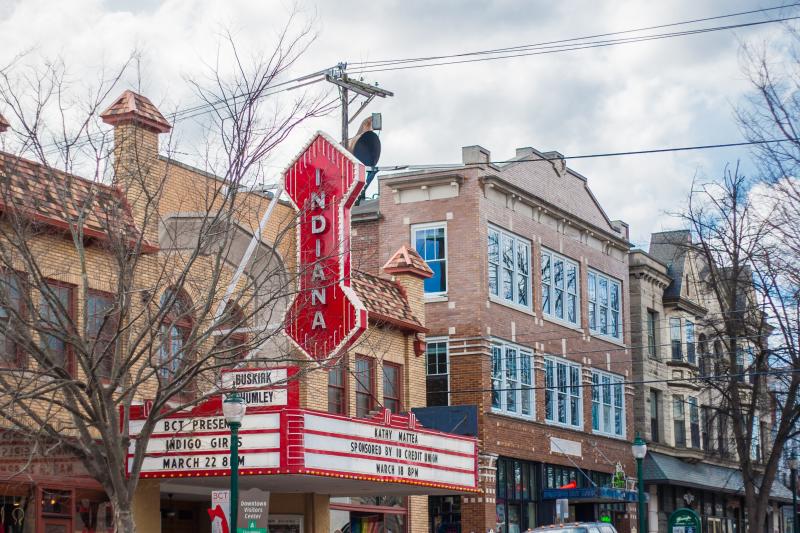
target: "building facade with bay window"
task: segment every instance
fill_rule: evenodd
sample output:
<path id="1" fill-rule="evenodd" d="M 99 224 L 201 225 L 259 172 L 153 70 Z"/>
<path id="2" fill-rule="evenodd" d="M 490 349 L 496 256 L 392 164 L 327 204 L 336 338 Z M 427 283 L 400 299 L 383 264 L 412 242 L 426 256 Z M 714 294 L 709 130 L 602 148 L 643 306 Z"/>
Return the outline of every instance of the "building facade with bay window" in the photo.
<path id="1" fill-rule="evenodd" d="M 426 360 L 427 408 L 416 410 L 418 417 L 457 431 L 473 431 L 482 444 L 479 466 L 482 494 L 430 498 L 431 531 L 515 533 L 556 521 L 555 499 L 570 498 L 568 520 L 596 520 L 605 515 L 625 533 L 636 520 L 629 477 L 634 475 L 630 444 L 633 434 L 628 287 L 628 226 L 609 219 L 589 189 L 586 178 L 568 168 L 558 152 L 545 153 L 522 147 L 508 164 L 492 164 L 488 150 L 474 145 L 462 149 L 463 165 L 453 169 L 381 175 L 378 197 L 361 203 L 354 211 L 354 263 L 370 273 L 380 267 L 379 256 L 406 243 L 418 252 L 435 274 L 424 284 L 427 327 Z"/>
<path id="2" fill-rule="evenodd" d="M 242 265 L 243 307 L 265 296 L 267 285 L 246 291 L 273 273 L 281 281 L 289 278 L 298 252 L 292 224 L 297 213 L 293 205 L 276 198 L 273 216 L 258 234 L 255 229 L 273 197 L 244 189 L 231 200 L 228 181 L 159 154 L 159 136 L 172 127 L 147 98 L 126 90 L 100 117 L 113 128 L 115 169 L 131 164 L 137 171 L 134 177 L 117 171 L 106 184 L 62 172 L 12 154 L 0 152 L 0 244 L 4 258 L 0 276 L 0 361 L 4 381 L 3 404 L 23 411 L 23 399 L 7 387 L 8 376 L 21 378 L 19 387 L 40 376 L 51 385 L 60 377 L 76 383 L 103 383 L 110 371 L 128 362 L 119 328 L 134 330 L 133 319 L 121 313 L 112 243 L 119 245 L 127 260 L 141 257 L 122 301 L 142 306 L 159 318 L 143 335 L 152 339 L 151 353 L 130 369 L 150 377 L 120 397 L 109 387 L 108 399 L 119 406 L 121 432 L 129 432 L 132 447 L 118 451 L 126 459 L 121 476 L 130 475 L 135 450 L 145 450 L 131 509 L 139 532 L 210 532 L 211 491 L 230 488 L 230 432 L 222 415 L 221 389 L 237 389 L 248 403 L 240 435 L 239 488 L 266 490 L 272 531 L 315 532 L 426 532 L 428 525 L 428 495 L 478 494 L 476 438 L 446 433 L 423 426 L 410 411 L 426 404 L 425 309 L 424 286 L 435 273 L 414 250 L 403 247 L 381 255 L 381 267 L 370 273 L 354 268 L 345 280 L 362 307 L 367 328 L 354 344 L 323 365 L 309 359 L 287 341 L 283 326 L 262 342 L 245 342 L 261 328 L 273 331 L 273 320 L 282 320 L 290 302 L 279 292 L 262 314 L 243 320 L 245 310 L 223 300 L 224 312 L 202 341 L 192 342 L 194 332 L 203 326 L 202 309 L 214 309 L 250 243 L 257 249 L 252 260 Z M 5 416 L 0 426 L 0 530 L 31 533 L 120 531 L 107 489 L 79 457 L 69 411 L 55 391 L 52 405 L 37 397 L 27 412 L 56 417 L 66 428 L 58 447 Z M 39 272 L 10 267 L 11 228 L 31 228 Z M 206 355 L 211 370 L 187 381 L 163 408 L 154 408 L 154 390 Z M 221 248 L 200 246 L 204 233 L 231 236 L 220 260 L 221 291 L 210 290 L 212 265 L 206 256 Z M 191 281 L 178 290 L 172 277 L 164 287 L 152 282 L 161 274 L 188 263 L 195 251 L 199 260 L 183 274 Z M 236 204 L 230 225 L 203 226 L 220 208 L 217 197 Z M 447 350 L 428 375 L 447 375 Z M 36 325 L 35 346 L 16 341 Z M 75 224 L 86 239 L 78 248 L 68 227 Z M 156 420 L 146 445 L 141 439 L 145 423 Z M 98 357 L 96 372 L 75 363 Z M 122 237 L 142 237 L 142 247 L 130 247 Z M 152 217 L 143 216 L 143 196 L 151 203 Z M 66 321 L 74 337 L 53 326 Z M 0 135 L 9 126 L 0 116 Z"/>
<path id="3" fill-rule="evenodd" d="M 704 275 L 706 268 L 688 230 L 653 233 L 648 251 L 632 250 L 630 264 L 633 373 L 637 382 L 633 409 L 636 427 L 648 444 L 648 454 L 644 461 L 644 478 L 648 494 L 648 533 L 666 530 L 670 513 L 685 506 L 694 509 L 701 517 L 703 530 L 712 533 L 743 533 L 747 531 L 782 531 L 780 507 L 791 501 L 791 492 L 776 479 L 772 488 L 768 521 L 763 528 L 752 527 L 747 518 L 744 501 L 744 484 L 732 431 L 731 409 L 718 389 L 725 388 L 714 379 L 732 374 L 739 380 L 744 395 L 752 392 L 752 374 L 755 370 L 753 354 L 766 339 L 761 336 L 743 336 L 739 341 L 735 368 L 731 368 L 727 340 L 721 332 L 722 311 Z M 758 469 L 764 458 L 763 450 L 769 447 L 772 418 L 769 402 L 758 401 L 753 419 L 750 458 Z"/>

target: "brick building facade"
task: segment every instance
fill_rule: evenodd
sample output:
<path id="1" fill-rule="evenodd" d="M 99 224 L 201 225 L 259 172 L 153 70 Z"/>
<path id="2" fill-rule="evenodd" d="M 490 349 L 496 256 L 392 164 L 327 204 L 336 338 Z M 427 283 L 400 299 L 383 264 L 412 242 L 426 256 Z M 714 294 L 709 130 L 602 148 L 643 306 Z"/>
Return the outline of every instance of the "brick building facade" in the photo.
<path id="1" fill-rule="evenodd" d="M 83 331 L 91 293 L 114 291 L 115 263 L 103 245 L 102 233 L 112 234 L 120 220 L 148 244 L 139 251 L 149 256 L 139 263 L 131 293 L 138 294 L 136 305 L 160 301 L 162 291 L 170 290 L 152 282 L 194 253 L 203 227 L 196 221 L 220 208 L 217 198 L 224 198 L 229 185 L 223 179 L 159 155 L 159 136 L 171 127 L 147 98 L 127 91 L 101 116 L 115 129 L 113 185 L 104 185 L 43 166 L 9 154 L 0 153 L 0 176 L 18 205 L 31 207 L 22 214 L 37 221 L 35 262 L 45 269 L 44 275 L 70 290 L 75 331 Z M 445 434 L 426 432 L 410 417 L 397 415 L 425 405 L 425 361 L 421 336 L 426 332 L 423 282 L 431 273 L 412 249 L 396 255 L 396 249 L 378 255 L 388 272 L 354 270 L 349 281 L 367 311 L 368 329 L 333 367 L 323 367 L 292 357 L 279 337 L 252 348 L 252 357 L 267 358 L 274 352 L 277 362 L 260 364 L 266 368 L 294 368 L 302 370 L 284 409 L 273 410 L 277 417 L 293 417 L 293 426 L 281 425 L 282 439 L 311 417 L 343 428 L 400 428 L 406 439 L 403 443 L 383 442 L 377 429 L 373 441 L 385 444 L 394 453 L 412 453 L 425 468 L 435 469 L 436 456 L 428 462 L 415 448 L 415 438 L 446 438 Z M 329 452 L 338 458 L 343 472 L 303 469 L 291 472 L 279 468 L 264 475 L 243 475 L 242 488 L 255 487 L 270 491 L 270 514 L 296 516 L 306 532 L 327 533 L 336 529 L 355 531 L 381 527 L 397 532 L 427 530 L 427 495 L 447 492 L 437 480 L 416 481 L 408 468 L 406 479 L 359 474 L 348 462 L 349 453 Z M 21 432 L 7 418 L 1 429 L 0 454 L 12 464 L 0 473 L 1 515 L 17 518 L 26 532 L 94 530 L 113 530 L 113 513 L 100 485 L 70 453 L 42 457 L 27 443 L 12 439 Z M 134 518 L 139 532 L 211 531 L 207 512 L 211 490 L 228 488 L 229 477 L 215 473 L 197 474 L 186 468 L 164 473 L 160 464 L 139 482 L 133 501 Z M 225 288 L 272 197 L 265 193 L 243 191 L 238 197 L 234 233 L 224 256 L 224 266 L 218 272 L 210 258 L 202 259 L 187 274 L 191 279 L 181 304 L 190 312 L 220 302 L 203 300 L 211 271 L 220 273 Z M 245 270 L 245 279 L 254 279 L 273 268 L 286 275 L 293 269 L 297 246 L 290 228 L 296 214 L 290 204 L 279 201 L 257 245 L 273 253 L 254 257 Z M 78 220 L 67 199 L 91 197 L 86 191 L 96 195 L 97 207 L 92 204 L 87 211 L 84 267 L 67 228 Z M 155 382 L 138 389 L 133 402 L 145 417 Z M 153 353 L 175 349 L 173 338 L 158 337 L 171 330 L 155 327 Z M 309 454 L 301 439 L 284 443 L 274 452 L 283 454 L 294 443 L 294 454 Z M 470 469 L 458 472 L 475 481 L 474 460 L 464 451 Z M 280 318 L 287 303 L 279 298 L 269 312 Z M 367 455 L 378 448 L 366 446 L 353 462 L 373 460 Z M 36 368 L 21 364 L 5 368 L 12 375 Z M 392 472 L 392 466 L 378 464 L 378 472 Z M 203 351 L 216 346 L 211 340 L 198 349 Z M 15 358 L 4 352 L 4 366 Z M 0 135 L 8 125 L 0 116 Z M 117 212 L 116 221 L 100 215 Z M 80 272 L 89 272 L 84 288 Z M 247 367 L 247 359 L 231 365 Z M 78 380 L 89 379 L 77 369 Z M 157 216 L 145 216 L 154 207 Z"/>
<path id="2" fill-rule="evenodd" d="M 409 242 L 436 274 L 425 282 L 429 408 L 477 406 L 476 433 L 481 444 L 480 479 L 484 494 L 430 498 L 432 531 L 513 533 L 555 521 L 555 498 L 570 497 L 568 520 L 591 520 L 607 516 L 624 532 L 635 522 L 635 507 L 623 503 L 631 494 L 623 490 L 614 497 L 599 496 L 599 487 L 610 487 L 616 470 L 634 475 L 630 443 L 633 437 L 632 388 L 625 384 L 631 374 L 627 225 L 609 219 L 590 191 L 585 178 L 568 168 L 558 152 L 542 153 L 532 148 L 518 149 L 515 160 L 501 166 L 491 163 L 489 151 L 479 146 L 463 147 L 463 167 L 381 176 L 378 198 L 361 203 L 353 217 L 354 257 L 364 269 L 375 270 L 379 258 Z M 569 487 L 590 489 L 581 497 Z"/>

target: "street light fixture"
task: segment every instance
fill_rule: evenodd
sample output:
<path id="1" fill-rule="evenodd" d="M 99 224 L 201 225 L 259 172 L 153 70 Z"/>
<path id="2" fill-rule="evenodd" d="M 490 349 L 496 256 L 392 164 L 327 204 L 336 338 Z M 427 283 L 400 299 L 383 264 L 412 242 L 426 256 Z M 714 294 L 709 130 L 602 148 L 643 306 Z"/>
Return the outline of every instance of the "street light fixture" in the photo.
<path id="1" fill-rule="evenodd" d="M 237 531 L 238 511 L 238 469 L 239 464 L 238 449 L 238 433 L 241 423 L 246 411 L 246 405 L 245 400 L 234 391 L 225 398 L 222 405 L 224 417 L 231 431 L 230 456 L 230 466 L 231 470 L 230 485 L 230 529 L 233 533 Z"/>
<path id="2" fill-rule="evenodd" d="M 644 494 L 643 471 L 642 464 L 647 452 L 647 445 L 643 438 L 637 433 L 635 438 L 631 447 L 633 455 L 637 463 L 637 478 L 638 500 L 638 511 L 639 533 L 646 533 L 645 498 Z"/>
<path id="3" fill-rule="evenodd" d="M 795 451 L 793 451 L 787 462 L 790 469 L 791 481 L 790 485 L 792 494 L 792 515 L 793 533 L 798 533 L 797 493 L 796 480 L 798 464 L 798 459 Z"/>

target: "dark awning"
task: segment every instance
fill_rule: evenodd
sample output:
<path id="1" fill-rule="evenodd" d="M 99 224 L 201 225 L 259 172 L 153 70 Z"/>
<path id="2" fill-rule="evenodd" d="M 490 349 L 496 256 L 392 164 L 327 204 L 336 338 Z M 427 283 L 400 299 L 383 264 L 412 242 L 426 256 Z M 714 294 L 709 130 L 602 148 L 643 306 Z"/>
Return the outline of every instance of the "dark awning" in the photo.
<path id="1" fill-rule="evenodd" d="M 741 471 L 731 468 L 701 462 L 697 463 L 688 463 L 679 458 L 655 452 L 649 452 L 644 460 L 643 471 L 643 476 L 646 483 L 666 483 L 710 491 L 720 491 L 732 494 L 744 495 L 744 483 Z M 770 498 L 777 501 L 791 502 L 791 491 L 776 480 L 772 486 Z"/>
<path id="2" fill-rule="evenodd" d="M 588 488 L 556 489 L 544 489 L 542 499 L 546 500 L 567 499 L 584 503 L 608 503 L 637 502 L 637 492 L 629 490 L 607 487 L 592 487 Z"/>

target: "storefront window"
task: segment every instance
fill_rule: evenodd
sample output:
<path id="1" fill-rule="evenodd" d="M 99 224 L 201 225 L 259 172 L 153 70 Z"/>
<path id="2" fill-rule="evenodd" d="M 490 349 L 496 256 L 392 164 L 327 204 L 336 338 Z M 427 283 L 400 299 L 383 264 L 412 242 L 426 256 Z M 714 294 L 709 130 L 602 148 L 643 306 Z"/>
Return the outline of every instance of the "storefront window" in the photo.
<path id="1" fill-rule="evenodd" d="M 430 529 L 431 533 L 461 533 L 461 496 L 431 496 L 429 499 L 429 507 Z"/>
<path id="2" fill-rule="evenodd" d="M 91 491 L 76 491 L 75 500 L 75 512 L 74 527 L 75 531 L 98 533 L 114 533 L 114 516 L 112 506 L 103 493 Z"/>
<path id="3" fill-rule="evenodd" d="M 350 533 L 406 533 L 407 527 L 407 504 L 404 498 L 396 496 L 376 497 L 335 497 L 330 499 L 330 529 L 331 533 L 338 531 Z"/>
<path id="4" fill-rule="evenodd" d="M 498 497 L 496 509 L 497 519 L 497 533 L 517 533 L 536 526 L 535 503 L 538 499 L 538 488 L 535 481 L 537 464 L 530 462 L 503 458 L 499 458 L 497 464 L 497 491 Z"/>

